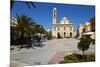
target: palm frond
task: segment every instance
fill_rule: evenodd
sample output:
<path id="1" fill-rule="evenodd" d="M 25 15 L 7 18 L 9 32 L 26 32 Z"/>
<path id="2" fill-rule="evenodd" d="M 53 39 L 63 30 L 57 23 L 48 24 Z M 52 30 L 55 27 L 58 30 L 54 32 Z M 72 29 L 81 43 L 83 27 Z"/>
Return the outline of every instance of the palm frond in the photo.
<path id="1" fill-rule="evenodd" d="M 10 0 L 10 9 L 12 9 L 14 4 L 14 0 Z"/>
<path id="2" fill-rule="evenodd" d="M 23 3 L 27 5 L 29 9 L 30 8 L 36 8 L 35 4 L 32 2 L 23 1 Z M 14 0 L 10 0 L 10 7 L 11 11 L 13 7 L 15 3 L 15 1 Z"/>
<path id="3" fill-rule="evenodd" d="M 32 2 L 26 2 L 26 3 L 29 8 L 33 7 L 36 8 L 35 4 Z"/>

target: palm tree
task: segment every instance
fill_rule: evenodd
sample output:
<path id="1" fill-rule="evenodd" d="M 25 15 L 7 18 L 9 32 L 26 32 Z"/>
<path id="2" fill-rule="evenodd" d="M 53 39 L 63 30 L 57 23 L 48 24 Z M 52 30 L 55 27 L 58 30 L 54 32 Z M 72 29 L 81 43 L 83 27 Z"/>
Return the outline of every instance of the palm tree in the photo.
<path id="1" fill-rule="evenodd" d="M 21 40 L 24 40 L 25 38 L 27 38 L 27 37 L 33 37 L 34 36 L 34 34 L 41 33 L 41 34 L 45 34 L 46 31 L 45 30 L 42 25 L 37 24 L 36 23 L 32 21 L 32 19 L 29 17 L 24 15 L 19 15 L 17 14 L 17 16 L 14 17 L 16 19 L 16 21 L 17 22 L 15 26 L 11 26 L 11 39 L 15 39 L 15 38 L 20 39 L 20 42 L 23 42 L 23 41 L 21 41 Z M 17 37 L 16 36 L 17 35 Z M 13 38 L 12 38 L 13 37 Z M 15 37 L 15 38 L 14 38 Z"/>
<path id="2" fill-rule="evenodd" d="M 36 7 L 33 2 L 24 2 L 26 1 L 22 2 L 27 5 L 30 9 L 32 7 L 36 8 Z M 14 3 L 14 0 L 10 0 L 10 9 L 12 9 L 14 5 L 15 1 Z"/>
<path id="3" fill-rule="evenodd" d="M 20 44 L 24 44 L 22 43 L 25 42 L 25 38 L 31 38 L 33 36 L 34 32 L 32 26 L 33 26 L 32 19 L 31 18 L 24 15 L 18 15 L 15 17 L 17 21 L 17 23 L 15 27 L 16 31 L 17 36 L 18 34 L 17 38 L 18 40 L 19 38 Z"/>

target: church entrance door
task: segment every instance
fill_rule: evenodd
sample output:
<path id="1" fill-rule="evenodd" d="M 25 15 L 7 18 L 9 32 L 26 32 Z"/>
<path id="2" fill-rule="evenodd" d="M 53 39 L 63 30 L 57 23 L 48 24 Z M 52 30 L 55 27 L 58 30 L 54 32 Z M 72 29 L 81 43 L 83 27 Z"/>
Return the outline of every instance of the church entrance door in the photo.
<path id="1" fill-rule="evenodd" d="M 64 32 L 64 38 L 66 38 L 66 32 Z"/>
<path id="2" fill-rule="evenodd" d="M 70 37 L 72 37 L 72 32 L 70 32 Z"/>
<path id="3" fill-rule="evenodd" d="M 61 38 L 60 33 L 58 31 L 57 36 L 59 38 Z"/>

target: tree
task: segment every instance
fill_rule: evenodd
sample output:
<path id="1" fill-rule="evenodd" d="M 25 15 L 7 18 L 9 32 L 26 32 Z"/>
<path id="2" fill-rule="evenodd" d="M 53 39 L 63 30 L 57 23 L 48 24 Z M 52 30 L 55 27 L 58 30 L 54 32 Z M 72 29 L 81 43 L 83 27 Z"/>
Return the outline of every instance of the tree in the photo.
<path id="1" fill-rule="evenodd" d="M 34 31 L 32 27 L 33 25 L 32 19 L 30 17 L 23 15 L 18 15 L 15 17 L 17 21 L 17 23 L 15 27 L 11 27 L 11 38 L 14 39 L 16 38 L 17 41 L 19 41 L 19 44 L 23 44 L 25 42 L 25 38 L 30 38 L 34 35 Z M 12 37 L 15 36 L 15 38 Z M 17 36 L 16 37 L 16 35 L 17 35 Z"/>
<path id="2" fill-rule="evenodd" d="M 33 7 L 36 8 L 36 7 L 33 2 L 25 2 L 25 1 L 22 3 L 26 4 L 29 8 Z M 12 9 L 15 3 L 15 1 L 14 0 L 10 0 L 10 9 Z"/>
<path id="3" fill-rule="evenodd" d="M 52 38 L 52 34 L 51 31 L 46 31 L 45 34 L 46 34 L 46 38 L 49 40 L 53 39 Z"/>
<path id="4" fill-rule="evenodd" d="M 35 34 L 40 33 L 41 34 L 50 35 L 47 37 L 51 38 L 50 37 L 52 36 L 49 36 L 52 35 L 48 33 L 50 32 L 48 32 L 44 29 L 42 25 L 37 24 L 34 22 L 33 22 L 31 18 L 25 15 L 18 15 L 18 13 L 16 17 L 15 15 L 16 23 L 16 25 L 15 26 L 11 26 L 11 44 L 15 45 L 15 44 L 19 45 L 18 44 L 24 44 L 22 43 L 26 44 L 24 43 L 29 41 L 25 41 L 28 39 L 29 38 L 33 38 Z M 20 43 L 18 43 L 18 42 L 19 42 Z M 25 39 L 26 39 L 26 40 L 25 40 Z"/>
<path id="5" fill-rule="evenodd" d="M 83 62 L 84 60 L 84 51 L 88 50 L 90 45 L 90 41 L 89 38 L 88 38 L 85 37 L 81 38 L 79 43 L 78 44 L 78 49 L 82 50 L 83 56 Z"/>
<path id="6" fill-rule="evenodd" d="M 91 27 L 91 31 L 94 32 L 95 32 L 95 17 L 94 17 L 90 19 Z"/>

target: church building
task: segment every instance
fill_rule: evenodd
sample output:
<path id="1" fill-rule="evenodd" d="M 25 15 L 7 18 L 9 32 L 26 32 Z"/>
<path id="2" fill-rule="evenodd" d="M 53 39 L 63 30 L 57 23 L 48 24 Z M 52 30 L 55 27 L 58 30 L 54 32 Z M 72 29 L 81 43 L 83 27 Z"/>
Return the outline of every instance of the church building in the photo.
<path id="1" fill-rule="evenodd" d="M 57 9 L 55 7 L 53 10 L 53 21 L 52 32 L 52 36 L 55 38 L 67 38 L 72 37 L 70 38 L 74 37 L 74 31 L 73 24 L 65 17 L 62 18 L 61 21 L 58 22 L 57 17 Z"/>

